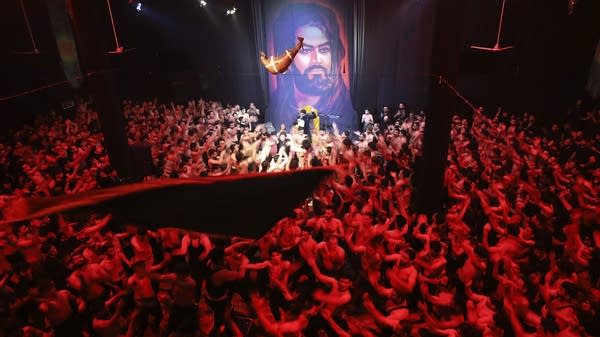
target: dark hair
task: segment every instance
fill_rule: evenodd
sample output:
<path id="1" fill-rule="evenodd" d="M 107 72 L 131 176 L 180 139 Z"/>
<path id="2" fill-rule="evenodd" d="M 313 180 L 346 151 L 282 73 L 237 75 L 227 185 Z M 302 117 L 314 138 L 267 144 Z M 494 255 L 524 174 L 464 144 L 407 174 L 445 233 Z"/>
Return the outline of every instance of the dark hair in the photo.
<path id="1" fill-rule="evenodd" d="M 412 249 L 411 250 L 410 248 L 405 250 L 405 253 L 409 256 L 410 260 L 414 260 L 416 256 L 416 252 Z"/>
<path id="2" fill-rule="evenodd" d="M 562 272 L 569 275 L 573 273 L 574 271 L 574 265 L 566 258 L 562 258 L 558 261 L 557 265 L 558 269 Z"/>
<path id="3" fill-rule="evenodd" d="M 483 336 L 483 332 L 471 324 L 469 323 L 462 323 L 459 327 L 459 331 L 462 333 L 459 335 L 466 337 L 481 337 Z"/>
<path id="4" fill-rule="evenodd" d="M 277 253 L 282 254 L 282 252 L 281 248 L 277 246 L 274 246 L 269 249 L 269 253 L 270 255 L 274 253 Z"/>
<path id="5" fill-rule="evenodd" d="M 548 315 L 548 316 L 542 318 L 541 325 L 544 330 L 545 331 L 553 333 L 557 333 L 560 330 L 556 322 L 552 316 Z"/>
<path id="6" fill-rule="evenodd" d="M 39 291 L 40 294 L 45 294 L 49 291 L 54 287 L 54 283 L 52 280 L 48 279 L 42 279 L 38 281 L 37 284 Z"/>
<path id="7" fill-rule="evenodd" d="M 367 178 L 368 184 L 371 185 L 375 184 L 376 180 L 376 176 L 372 174 L 369 174 Z"/>
<path id="8" fill-rule="evenodd" d="M 488 258 L 489 254 L 489 253 L 485 247 L 479 245 L 474 248 L 474 252 L 480 257 L 484 258 Z"/>
<path id="9" fill-rule="evenodd" d="M 220 246 L 218 246 L 213 249 L 210 252 L 207 257 L 207 262 L 211 262 L 215 265 L 222 265 L 224 260 L 225 252 L 224 248 Z"/>
<path id="10" fill-rule="evenodd" d="M 344 185 L 349 188 L 350 187 L 351 187 L 354 181 L 354 180 L 351 175 L 346 175 L 344 179 Z"/>
<path id="11" fill-rule="evenodd" d="M 579 288 L 578 285 L 570 282 L 565 282 L 561 284 L 561 286 L 567 294 L 569 297 L 573 298 L 577 296 L 579 292 Z"/>
<path id="12" fill-rule="evenodd" d="M 430 248 L 433 252 L 438 253 L 440 253 L 442 249 L 442 246 L 440 242 L 436 240 L 437 241 L 431 241 L 430 244 Z"/>
<path id="13" fill-rule="evenodd" d="M 405 217 L 401 215 L 397 215 L 395 219 L 395 223 L 397 228 L 401 228 L 405 226 L 407 221 Z"/>
<path id="14" fill-rule="evenodd" d="M 520 229 L 518 225 L 512 224 L 507 226 L 507 230 L 508 234 L 512 235 L 513 236 L 518 236 L 519 234 Z"/>

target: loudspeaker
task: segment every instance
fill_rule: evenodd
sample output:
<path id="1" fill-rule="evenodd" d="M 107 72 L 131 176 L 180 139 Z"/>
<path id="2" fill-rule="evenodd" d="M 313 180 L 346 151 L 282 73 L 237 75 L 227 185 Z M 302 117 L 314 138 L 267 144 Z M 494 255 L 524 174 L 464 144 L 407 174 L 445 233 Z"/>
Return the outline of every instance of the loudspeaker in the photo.
<path id="1" fill-rule="evenodd" d="M 144 144 L 134 144 L 130 146 L 130 151 L 132 160 L 133 170 L 133 178 L 136 180 L 141 180 L 145 177 L 153 174 L 154 168 L 153 162 L 151 156 L 150 145 Z"/>

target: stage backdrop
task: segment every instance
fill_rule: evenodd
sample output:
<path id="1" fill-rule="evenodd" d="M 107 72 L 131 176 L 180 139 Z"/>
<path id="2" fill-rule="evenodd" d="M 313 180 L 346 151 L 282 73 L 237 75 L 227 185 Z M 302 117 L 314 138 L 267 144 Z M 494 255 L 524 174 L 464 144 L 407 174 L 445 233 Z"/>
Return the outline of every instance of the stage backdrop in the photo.
<path id="1" fill-rule="evenodd" d="M 350 1 L 336 0 L 303 1 L 299 0 L 260 0 L 264 19 L 266 55 L 280 55 L 295 45 L 299 36 L 304 37 L 304 46 L 297 55 L 294 61 L 286 73 L 277 75 L 268 75 L 269 105 L 267 119 L 277 128 L 283 123 L 289 128 L 296 120 L 301 107 L 311 105 L 319 111 L 321 128 L 330 127 L 335 122 L 341 130 L 354 129 L 357 125 L 357 115 L 350 99 L 351 57 L 354 53 L 353 33 L 352 26 L 355 6 L 349 6 Z"/>

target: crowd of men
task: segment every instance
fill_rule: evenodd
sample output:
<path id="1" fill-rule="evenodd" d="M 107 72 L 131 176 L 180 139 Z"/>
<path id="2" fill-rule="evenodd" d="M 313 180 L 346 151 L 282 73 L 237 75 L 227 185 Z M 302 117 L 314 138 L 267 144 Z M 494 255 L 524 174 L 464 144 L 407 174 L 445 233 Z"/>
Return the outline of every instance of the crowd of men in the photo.
<path id="1" fill-rule="evenodd" d="M 571 115 L 564 123 L 543 127 L 531 115 L 515 116 L 503 113 L 491 117 L 478 110 L 468 117 L 454 116 L 444 185 L 447 192 L 446 213 L 429 216 L 415 213 L 410 205 L 414 161 L 421 155 L 425 116 L 400 105 L 397 112 L 386 108 L 380 116 L 363 116 L 361 130 L 315 129 L 307 133 L 297 125 L 274 128 L 260 123 L 262 113 L 252 104 L 246 109 L 200 100 L 185 105 L 123 102 L 129 143 L 150 145 L 155 171 L 145 179 L 261 173 L 334 165 L 337 173 L 316 190 L 312 196 L 257 241 L 234 237 L 222 241 L 194 231 L 166 228 L 153 231 L 135 224 L 121 223 L 108 214 L 60 214 L 0 229 L 0 336 L 258 336 L 599 336 L 600 286 L 600 220 L 599 111 Z M 1 208 L 18 198 L 62 195 L 111 186 L 120 182 L 103 148 L 98 120 L 92 108 L 81 103 L 73 115 L 50 114 L 38 117 L 33 124 L 11 132 L 0 144 Z M 258 211 L 269 212 L 268 204 Z"/>

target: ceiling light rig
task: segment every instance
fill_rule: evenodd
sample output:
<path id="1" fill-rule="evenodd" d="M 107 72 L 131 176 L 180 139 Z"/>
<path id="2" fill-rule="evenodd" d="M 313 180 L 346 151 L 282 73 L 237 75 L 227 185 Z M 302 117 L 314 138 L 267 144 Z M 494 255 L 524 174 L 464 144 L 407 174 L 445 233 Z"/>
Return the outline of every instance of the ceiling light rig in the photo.
<path id="1" fill-rule="evenodd" d="M 19 0 L 20 5 L 23 16 L 26 24 L 30 39 L 32 47 L 32 51 L 17 52 L 13 52 L 16 54 L 27 55 L 36 55 L 41 54 L 37 46 L 29 21 L 28 13 L 27 13 L 23 0 Z"/>
<path id="2" fill-rule="evenodd" d="M 236 7 L 232 7 L 232 8 L 227 10 L 226 13 L 226 15 L 232 15 L 236 13 L 237 11 Z"/>
<path id="3" fill-rule="evenodd" d="M 115 43 L 115 49 L 107 52 L 109 53 L 107 54 L 121 54 L 128 51 L 133 50 L 131 49 L 125 50 L 123 46 L 120 43 L 117 32 L 115 22 L 113 15 L 111 4 L 111 0 L 106 0 L 112 29 Z M 137 2 L 135 6 L 137 11 L 140 12 L 141 10 L 141 2 Z"/>
<path id="4" fill-rule="evenodd" d="M 568 3 L 568 15 L 570 16 L 574 14 L 575 7 L 577 6 L 578 0 L 569 0 Z"/>
<path id="5" fill-rule="evenodd" d="M 496 43 L 493 47 L 477 46 L 471 46 L 472 49 L 474 49 L 492 52 L 500 52 L 514 48 L 514 45 L 512 46 L 501 47 L 500 44 L 502 29 L 504 16 L 505 6 L 506 0 L 503 0 L 500 15 L 498 27 Z"/>
<path id="6" fill-rule="evenodd" d="M 199 3 L 199 4 L 201 7 L 205 7 L 207 6 L 207 2 L 204 0 L 200 0 Z"/>

